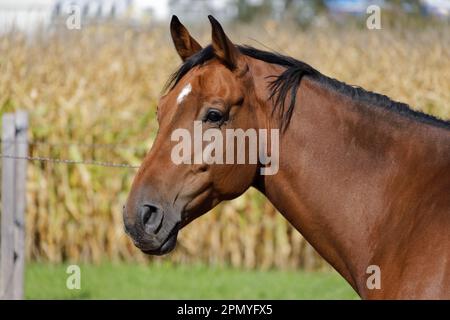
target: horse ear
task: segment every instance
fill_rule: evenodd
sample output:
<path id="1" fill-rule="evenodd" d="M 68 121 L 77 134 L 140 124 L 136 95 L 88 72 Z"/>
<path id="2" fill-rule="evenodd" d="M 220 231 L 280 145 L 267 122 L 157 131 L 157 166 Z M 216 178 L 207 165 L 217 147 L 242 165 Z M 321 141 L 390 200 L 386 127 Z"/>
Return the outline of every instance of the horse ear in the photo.
<path id="1" fill-rule="evenodd" d="M 190 35 L 188 31 L 180 21 L 177 16 L 173 15 L 171 20 L 170 27 L 171 35 L 176 49 L 179 55 L 183 61 L 187 60 L 188 58 L 196 53 L 202 49 L 201 45 L 193 38 Z"/>
<path id="2" fill-rule="evenodd" d="M 240 57 L 241 53 L 240 53 L 238 48 L 232 43 L 226 35 L 222 27 L 218 21 L 211 15 L 207 16 L 210 21 L 212 28 L 212 46 L 215 54 L 217 58 L 227 65 L 231 70 L 239 69 L 243 69 L 242 60 Z"/>

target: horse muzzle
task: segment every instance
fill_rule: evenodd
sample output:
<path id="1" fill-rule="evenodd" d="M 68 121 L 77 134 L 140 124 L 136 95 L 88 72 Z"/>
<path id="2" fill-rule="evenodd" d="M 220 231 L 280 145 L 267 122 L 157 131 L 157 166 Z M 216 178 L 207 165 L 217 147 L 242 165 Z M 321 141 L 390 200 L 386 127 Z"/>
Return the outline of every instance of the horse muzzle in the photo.
<path id="1" fill-rule="evenodd" d="M 162 255 L 168 253 L 174 249 L 175 247 L 180 224 L 179 219 L 175 219 L 175 214 L 163 209 L 162 207 L 151 203 L 146 203 L 137 207 L 135 214 L 130 216 L 125 205 L 123 214 L 126 233 L 132 238 L 134 245 L 146 254 L 157 255 Z"/>

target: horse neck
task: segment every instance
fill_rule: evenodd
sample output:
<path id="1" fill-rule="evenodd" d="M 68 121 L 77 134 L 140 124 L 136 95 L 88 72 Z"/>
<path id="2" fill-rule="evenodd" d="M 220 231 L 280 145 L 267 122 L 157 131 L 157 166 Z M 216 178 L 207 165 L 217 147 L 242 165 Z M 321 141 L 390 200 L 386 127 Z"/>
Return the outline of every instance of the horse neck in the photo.
<path id="1" fill-rule="evenodd" d="M 387 236 L 385 232 L 402 234 L 404 225 L 400 222 L 411 212 L 405 208 L 396 213 L 395 226 L 390 225 L 392 210 L 385 210 L 393 199 L 389 197 L 389 180 L 392 175 L 406 174 L 408 169 L 403 160 L 406 156 L 412 167 L 417 166 L 427 153 L 440 149 L 435 145 L 439 134 L 433 127 L 423 130 L 423 124 L 407 122 L 412 120 L 375 106 L 364 106 L 305 77 L 299 89 L 296 106 L 288 129 L 280 138 L 280 161 L 279 172 L 275 175 L 262 177 L 255 186 L 262 191 L 274 205 L 337 271 L 342 274 L 358 293 L 365 297 L 367 270 L 380 245 L 379 240 Z M 411 139 L 415 139 L 414 148 L 410 144 Z"/>

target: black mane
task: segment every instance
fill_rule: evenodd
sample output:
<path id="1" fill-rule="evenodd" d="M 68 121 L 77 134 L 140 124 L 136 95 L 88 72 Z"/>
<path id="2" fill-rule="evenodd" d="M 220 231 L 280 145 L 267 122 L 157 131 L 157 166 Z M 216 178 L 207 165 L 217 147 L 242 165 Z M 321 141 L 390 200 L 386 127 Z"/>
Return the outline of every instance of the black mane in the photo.
<path id="1" fill-rule="evenodd" d="M 309 65 L 303 62 L 287 56 L 277 53 L 260 50 L 249 46 L 237 46 L 241 53 L 248 56 L 268 63 L 280 65 L 286 68 L 284 72 L 278 76 L 271 76 L 275 79 L 269 82 L 269 87 L 271 91 L 270 97 L 274 102 L 274 109 L 271 111 L 278 113 L 282 122 L 282 128 L 286 128 L 291 118 L 296 101 L 296 97 L 302 77 L 307 76 L 332 89 L 351 98 L 366 104 L 383 107 L 421 122 L 445 128 L 450 129 L 450 122 L 439 119 L 431 115 L 416 111 L 411 109 L 407 104 L 394 101 L 384 95 L 368 91 L 360 87 L 352 86 L 324 75 Z M 188 72 L 195 67 L 201 65 L 215 57 L 212 46 L 209 45 L 185 61 L 176 72 L 173 73 L 166 84 L 165 89 L 171 90 L 181 79 Z M 286 109 L 285 101 L 287 101 L 288 94 L 290 94 L 289 104 Z"/>

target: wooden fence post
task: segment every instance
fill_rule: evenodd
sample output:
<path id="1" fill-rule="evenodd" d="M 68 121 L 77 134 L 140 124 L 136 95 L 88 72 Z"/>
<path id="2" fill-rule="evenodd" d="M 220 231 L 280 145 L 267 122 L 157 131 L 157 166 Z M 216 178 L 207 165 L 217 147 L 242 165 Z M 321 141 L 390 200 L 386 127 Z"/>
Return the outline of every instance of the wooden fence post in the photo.
<path id="1" fill-rule="evenodd" d="M 2 299 L 12 299 L 12 285 L 13 275 L 12 275 L 14 260 L 14 227 L 13 229 L 15 207 L 14 202 L 15 185 L 14 182 L 15 166 L 14 159 L 6 158 L 2 158 L 2 194 L 1 231 L 0 273 L 1 289 L 1 295 Z M 14 114 L 4 114 L 2 120 L 2 155 L 15 155 L 15 119 Z"/>
<path id="2" fill-rule="evenodd" d="M 18 157 L 24 157 L 28 156 L 27 133 L 28 121 L 27 114 L 19 111 L 15 114 L 8 113 L 3 115 L 2 122 L 2 173 L 1 194 L 2 200 L 1 204 L 0 237 L 0 297 L 3 299 L 23 299 L 24 295 L 24 238 L 25 234 L 24 230 L 24 226 L 26 174 L 26 160 L 22 160 L 10 158 L 7 156 Z"/>
<path id="3" fill-rule="evenodd" d="M 15 240 L 14 244 L 15 258 L 14 269 L 13 273 L 14 279 L 14 284 L 13 299 L 24 299 L 24 293 L 25 249 L 25 219 L 26 197 L 26 185 L 27 163 L 27 159 L 17 159 L 15 162 L 15 210 L 14 233 Z M 15 117 L 16 140 L 15 153 L 16 157 L 25 158 L 28 156 L 28 141 L 27 137 L 28 127 L 28 116 L 26 112 L 22 111 L 17 111 Z"/>

